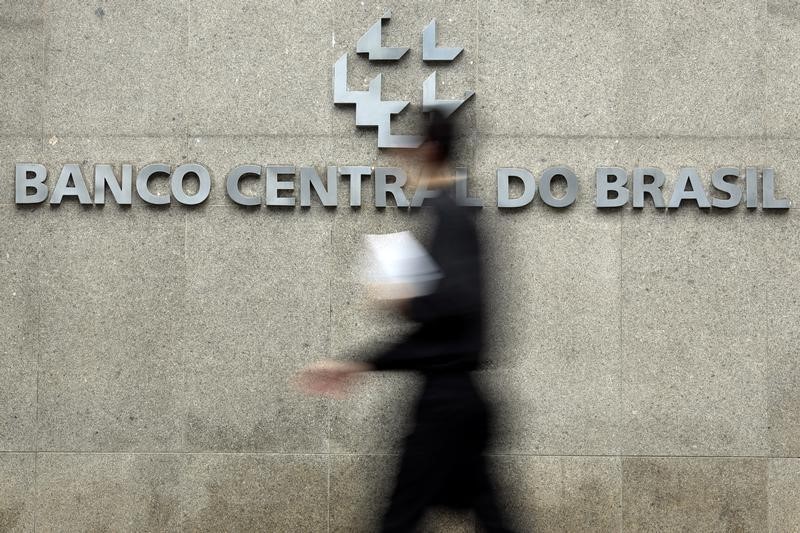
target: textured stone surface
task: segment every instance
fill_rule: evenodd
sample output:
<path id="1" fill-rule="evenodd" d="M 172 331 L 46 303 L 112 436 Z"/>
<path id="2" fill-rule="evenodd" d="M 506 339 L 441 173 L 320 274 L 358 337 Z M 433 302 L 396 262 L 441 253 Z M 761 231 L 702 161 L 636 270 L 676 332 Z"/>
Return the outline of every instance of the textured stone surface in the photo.
<path id="1" fill-rule="evenodd" d="M 338 184 L 339 209 L 238 208 L 225 197 L 225 176 L 239 163 L 313 165 L 322 176 L 327 165 L 403 166 L 412 174 L 419 164 L 402 153 L 378 149 L 375 129 L 356 130 L 353 107 L 332 105 L 332 66 L 341 53 L 350 53 L 350 89 L 363 90 L 373 75 L 383 73 L 383 99 L 408 99 L 412 106 L 393 122 L 395 133 L 420 131 L 421 82 L 436 69 L 442 99 L 478 92 L 455 116 L 465 136 L 454 158 L 469 169 L 472 191 L 484 200 L 489 328 L 488 370 L 478 378 L 497 410 L 494 463 L 506 504 L 520 531 L 791 531 L 796 529 L 800 417 L 798 212 L 799 198 L 798 2 L 791 0 L 597 2 L 406 0 L 393 4 L 370 0 L 116 2 L 0 0 L 0 467 L 0 530 L 133 531 L 336 531 L 369 530 L 385 504 L 418 378 L 390 373 L 365 377 L 341 402 L 305 397 L 291 385 L 296 370 L 321 357 L 357 358 L 402 334 L 408 325 L 366 304 L 355 272 L 363 233 L 411 229 L 425 239 L 425 213 L 373 209 L 374 183 L 364 180 L 362 209 L 348 207 L 348 182 Z M 40 162 L 47 165 L 51 190 L 63 163 L 79 163 L 91 188 L 93 164 L 185 163 L 205 163 L 214 178 L 211 197 L 203 206 L 154 208 L 135 198 L 133 208 L 79 206 L 73 199 L 58 208 L 14 206 L 14 162 Z M 661 167 L 666 173 L 665 197 L 671 195 L 679 167 L 696 166 L 707 186 L 714 167 L 774 167 L 779 195 L 795 201 L 789 213 L 701 211 L 687 203 L 677 212 L 594 209 L 594 170 L 600 165 Z M 537 177 L 554 165 L 567 165 L 580 177 L 580 195 L 574 208 L 556 212 L 537 198 L 526 210 L 496 210 L 496 168 L 526 167 Z M 385 44 L 412 48 L 399 63 L 370 63 L 354 52 L 358 38 L 389 8 L 394 14 L 383 30 Z M 433 17 L 439 22 L 439 44 L 466 48 L 453 64 L 422 63 L 421 30 Z M 472 531 L 471 516 L 433 514 L 424 530 Z M 249 193 L 263 192 L 264 182 L 244 182 Z M 167 180 L 159 178 L 152 187 L 166 194 Z"/>
<path id="2" fill-rule="evenodd" d="M 239 531 L 327 531 L 327 482 L 328 470 L 326 457 L 311 455 L 208 454 L 193 454 L 186 458 L 182 481 L 182 531 L 198 532 Z"/>
<path id="3" fill-rule="evenodd" d="M 767 275 L 765 281 L 767 350 L 769 356 L 765 362 L 767 381 L 766 393 L 768 409 L 768 434 L 770 455 L 780 457 L 800 457 L 800 360 L 797 349 L 800 338 L 800 291 L 797 282 L 800 271 L 800 264 L 796 252 L 800 235 L 798 231 L 800 222 L 793 209 L 790 216 L 770 217 L 770 230 L 764 238 L 763 245 L 768 261 Z"/>
<path id="4" fill-rule="evenodd" d="M 0 453 L 0 516 L 0 530 L 15 533 L 34 532 L 35 483 L 34 479 L 35 475 L 34 454 L 10 453 Z"/>
<path id="5" fill-rule="evenodd" d="M 539 531 L 618 531 L 622 512 L 620 507 L 622 486 L 620 460 L 613 457 L 544 457 L 522 456 L 497 456 L 490 458 L 499 491 L 501 504 L 516 531 L 526 532 Z"/>
<path id="6" fill-rule="evenodd" d="M 41 234 L 37 225 L 39 211 L 18 210 L 10 206 L 1 206 L 0 212 L 1 227 L 14 229 L 0 240 L 0 279 L 4 280 L 0 287 L 0 406 L 0 450 L 35 450 L 36 423 L 37 361 L 39 352 L 38 331 L 40 312 L 39 292 L 35 275 L 41 252 L 40 244 Z"/>
<path id="7" fill-rule="evenodd" d="M 95 1 L 81 0 L 47 3 L 47 16 L 51 22 L 47 50 L 47 88 L 44 121 L 44 135 L 175 134 L 186 132 L 185 109 L 189 93 L 186 88 L 189 68 L 186 60 L 188 7 L 187 0 L 166 3 L 154 0 L 132 3 L 99 5 Z"/>
<path id="8" fill-rule="evenodd" d="M 11 0 L 3 0 L 0 4 L 0 33 L 4 36 L 0 40 L 0 56 L 2 63 L 0 70 L 0 93 L 3 97 L 0 101 L 0 135 L 41 135 L 42 127 L 42 106 L 44 94 L 45 74 L 45 57 L 44 50 L 46 35 L 43 0 L 34 0 L 23 2 Z"/>
<path id="9" fill-rule="evenodd" d="M 185 468 L 185 458 L 172 454 L 58 454 L 40 454 L 38 461 L 38 479 L 37 531 L 57 532 L 108 531 L 176 531 L 181 523 L 181 492 L 180 481 Z"/>
<path id="10" fill-rule="evenodd" d="M 800 74 L 800 58 L 792 51 L 797 50 L 800 45 L 800 4 L 793 0 L 767 0 L 766 5 L 766 12 L 761 25 L 762 37 L 764 41 L 765 91 L 765 110 L 764 114 L 765 130 L 767 134 L 795 136 L 800 124 L 800 90 L 796 81 Z"/>
<path id="11" fill-rule="evenodd" d="M 697 2 L 682 0 L 667 3 L 649 0 L 626 2 L 625 19 L 629 32 L 625 37 L 629 50 L 620 74 L 625 83 L 625 95 L 617 108 L 624 116 L 625 134 L 642 135 L 674 134 L 678 135 L 757 136 L 764 132 L 765 94 L 765 69 L 760 23 L 764 4 L 761 0 L 745 0 L 738 2 Z"/>
<path id="12" fill-rule="evenodd" d="M 46 233 L 41 261 L 42 313 L 40 322 L 41 354 L 39 389 L 39 446 L 45 450 L 159 451 L 175 449 L 181 442 L 180 401 L 184 384 L 184 344 L 180 325 L 184 310 L 184 226 L 181 211 L 134 208 L 117 214 L 93 208 L 83 209 L 76 205 L 65 205 L 58 209 L 37 213 Z"/>
<path id="13" fill-rule="evenodd" d="M 187 213 L 186 242 L 187 278 L 186 317 L 182 324 L 185 331 L 186 405 L 186 447 L 199 451 L 325 451 L 327 410 L 324 401 L 303 396 L 292 386 L 293 375 L 306 364 L 326 356 L 329 348 L 329 290 L 331 266 L 331 213 L 322 212 L 319 217 L 286 211 L 252 212 L 228 206 Z"/>
<path id="14" fill-rule="evenodd" d="M 42 454 L 39 459 L 37 530 L 46 531 L 257 531 L 325 530 L 327 460 L 318 456 L 300 456 L 200 454 Z"/>
<path id="15" fill-rule="evenodd" d="M 754 458 L 637 458 L 629 457 L 622 460 L 623 497 L 623 531 L 764 531 L 767 524 L 767 460 Z"/>
<path id="16" fill-rule="evenodd" d="M 333 455 L 332 460 L 330 482 L 330 532 L 369 532 L 378 530 L 381 518 L 387 505 L 396 473 L 399 457 L 395 455 Z M 426 514 L 418 530 L 425 533 L 468 533 L 474 531 L 473 517 L 467 514 L 435 509 Z"/>
<path id="17" fill-rule="evenodd" d="M 623 354 L 622 420 L 630 435 L 625 441 L 624 453 L 755 455 L 766 454 L 770 383 L 768 347 L 770 313 L 765 306 L 766 290 L 776 278 L 767 271 L 781 245 L 774 235 L 782 220 L 791 219 L 791 214 L 766 214 L 749 211 L 742 205 L 732 210 L 701 211 L 690 202 L 672 213 L 657 212 L 649 205 L 641 212 L 625 208 L 623 220 Z M 742 139 L 719 139 L 700 143 L 692 139 L 666 139 L 649 142 L 624 138 L 616 146 L 615 158 L 630 172 L 635 165 L 660 167 L 668 177 L 663 196 L 668 200 L 673 192 L 678 168 L 691 165 L 699 170 L 704 187 L 710 187 L 712 169 L 723 166 L 776 166 L 779 197 L 793 186 L 792 167 L 781 163 L 785 146 Z"/>
<path id="18" fill-rule="evenodd" d="M 487 386 L 499 403 L 502 415 L 498 445 L 500 450 L 541 454 L 572 453 L 614 454 L 619 446 L 620 247 L 620 218 L 618 213 L 602 214 L 584 211 L 546 211 L 535 208 L 506 214 L 485 214 L 489 248 L 486 275 L 490 298 L 488 359 L 492 370 L 486 377 Z"/>
<path id="19" fill-rule="evenodd" d="M 480 32 L 477 87 L 478 127 L 482 133 L 509 134 L 544 134 L 567 135 L 606 134 L 621 131 L 619 122 L 624 109 L 620 106 L 620 98 L 625 88 L 624 67 L 629 47 L 626 34 L 629 28 L 627 3 L 604 1 L 589 4 L 571 0 L 567 2 L 488 1 L 478 3 Z"/>
<path id="20" fill-rule="evenodd" d="M 41 141 L 39 138 L 27 137 L 0 137 L 0 205 L 15 203 L 15 168 L 17 163 L 33 163 L 38 162 L 41 158 Z"/>
<path id="21" fill-rule="evenodd" d="M 674 213 L 631 213 L 623 218 L 622 272 L 623 308 L 622 402 L 621 423 L 626 430 L 622 453 L 641 454 L 711 455 L 763 455 L 767 450 L 767 406 L 764 355 L 767 348 L 763 293 L 758 284 L 768 260 L 757 246 L 769 228 L 767 218 L 751 213 L 713 215 L 688 208 Z"/>
<path id="22" fill-rule="evenodd" d="M 800 459 L 771 459 L 769 463 L 769 532 L 774 533 L 796 530 L 800 522 L 800 507 L 797 503 L 800 499 Z"/>
<path id="23" fill-rule="evenodd" d="M 223 4 L 210 0 L 191 1 L 191 27 L 189 33 L 187 92 L 191 97 L 192 104 L 188 110 L 188 130 L 191 135 L 226 134 L 325 134 L 330 132 L 332 81 L 330 2 L 312 2 L 288 3 L 276 0 L 265 3 L 251 0 L 237 0 Z M 287 114 L 287 109 L 298 110 Z"/>

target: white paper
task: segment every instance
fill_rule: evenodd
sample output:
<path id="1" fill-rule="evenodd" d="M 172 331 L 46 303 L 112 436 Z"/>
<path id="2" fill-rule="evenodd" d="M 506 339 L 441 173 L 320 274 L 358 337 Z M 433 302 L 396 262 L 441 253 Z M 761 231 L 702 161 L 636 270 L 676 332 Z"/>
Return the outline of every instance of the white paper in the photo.
<path id="1" fill-rule="evenodd" d="M 377 297 L 391 299 L 397 297 L 416 297 L 432 293 L 442 275 L 439 268 L 423 246 L 407 231 L 388 234 L 369 234 L 364 236 L 365 250 L 365 259 L 364 278 L 367 283 L 378 287 Z"/>

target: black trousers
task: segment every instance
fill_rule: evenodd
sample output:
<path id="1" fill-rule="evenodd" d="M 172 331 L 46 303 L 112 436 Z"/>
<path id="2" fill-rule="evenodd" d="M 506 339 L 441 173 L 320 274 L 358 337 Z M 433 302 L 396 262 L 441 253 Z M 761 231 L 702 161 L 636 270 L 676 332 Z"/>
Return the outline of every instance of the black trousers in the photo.
<path id="1" fill-rule="evenodd" d="M 495 498 L 495 493 L 484 455 L 490 434 L 490 411 L 469 378 L 465 375 L 453 378 L 428 380 L 418 405 L 414 429 L 407 439 L 391 500 L 384 516 L 381 531 L 385 533 L 412 532 L 429 507 L 438 506 L 474 511 L 479 522 L 488 533 L 509 533 Z"/>

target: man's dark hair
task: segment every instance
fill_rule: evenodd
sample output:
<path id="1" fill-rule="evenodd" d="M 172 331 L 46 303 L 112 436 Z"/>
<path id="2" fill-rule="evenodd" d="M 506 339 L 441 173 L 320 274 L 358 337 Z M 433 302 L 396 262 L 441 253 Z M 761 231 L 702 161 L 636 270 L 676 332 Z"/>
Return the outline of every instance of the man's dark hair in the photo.
<path id="1" fill-rule="evenodd" d="M 431 111 L 426 130 L 425 141 L 431 148 L 432 152 L 431 156 L 432 160 L 438 163 L 444 163 L 449 160 L 451 153 L 454 134 L 454 127 L 451 121 L 438 111 Z"/>

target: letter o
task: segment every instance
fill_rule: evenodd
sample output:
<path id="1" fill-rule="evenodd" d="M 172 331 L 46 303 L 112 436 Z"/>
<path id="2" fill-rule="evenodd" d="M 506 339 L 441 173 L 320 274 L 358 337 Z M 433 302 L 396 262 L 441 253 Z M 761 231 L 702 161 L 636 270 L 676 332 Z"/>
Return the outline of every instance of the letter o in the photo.
<path id="1" fill-rule="evenodd" d="M 544 203 L 552 207 L 562 208 L 573 204 L 577 200 L 578 184 L 577 176 L 572 170 L 564 166 L 552 167 L 545 170 L 542 175 L 539 186 L 539 194 Z M 567 181 L 567 191 L 563 197 L 557 198 L 552 195 L 551 182 L 556 176 L 561 176 Z"/>
<path id="2" fill-rule="evenodd" d="M 210 193 L 211 185 L 211 180 L 209 172 L 203 165 L 192 163 L 187 163 L 176 168 L 170 179 L 170 185 L 172 194 L 179 203 L 186 205 L 196 205 L 201 203 L 207 199 Z M 196 194 L 192 195 L 188 195 L 183 188 L 183 181 L 187 174 L 195 174 L 199 180 L 199 188 Z"/>

